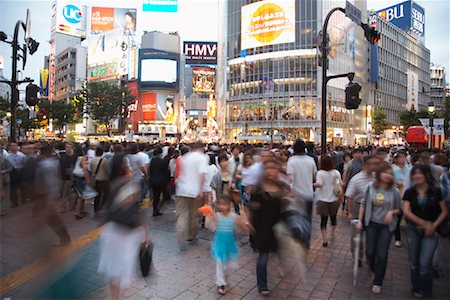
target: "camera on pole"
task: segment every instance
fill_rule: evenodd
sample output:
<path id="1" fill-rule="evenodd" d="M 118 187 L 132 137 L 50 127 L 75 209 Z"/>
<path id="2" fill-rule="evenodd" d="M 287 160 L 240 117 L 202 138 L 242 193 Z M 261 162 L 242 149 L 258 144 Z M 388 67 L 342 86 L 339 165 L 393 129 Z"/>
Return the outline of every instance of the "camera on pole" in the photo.
<path id="1" fill-rule="evenodd" d="M 40 89 L 39 88 L 37 85 L 30 83 L 26 88 L 26 104 L 29 106 L 34 106 L 39 102 L 38 93 Z"/>
<path id="2" fill-rule="evenodd" d="M 361 90 L 361 86 L 357 83 L 350 82 L 346 87 L 345 90 L 345 97 L 346 95 L 345 102 L 345 108 L 348 109 L 358 109 L 359 106 L 361 102 L 361 100 L 359 97 L 359 93 Z"/>

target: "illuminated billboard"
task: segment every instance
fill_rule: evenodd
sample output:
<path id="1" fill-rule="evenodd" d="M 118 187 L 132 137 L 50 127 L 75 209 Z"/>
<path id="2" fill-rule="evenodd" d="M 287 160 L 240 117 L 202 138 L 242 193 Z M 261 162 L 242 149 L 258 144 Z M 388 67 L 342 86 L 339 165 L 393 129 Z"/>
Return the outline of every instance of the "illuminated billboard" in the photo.
<path id="1" fill-rule="evenodd" d="M 169 123 L 175 123 L 174 96 L 163 93 L 152 93 L 146 93 L 142 94 L 141 98 L 142 104 L 142 121 L 159 121 Z"/>
<path id="2" fill-rule="evenodd" d="M 407 1 L 386 8 L 378 11 L 378 16 L 386 20 L 401 29 L 408 32 L 411 31 L 423 37 L 425 32 L 425 10 L 419 5 L 412 1 Z"/>
<path id="3" fill-rule="evenodd" d="M 88 66 L 104 65 L 108 63 L 115 63 L 118 67 L 117 74 L 124 75 L 128 75 L 128 67 L 130 51 L 132 51 L 128 46 L 127 42 L 124 40 L 124 36 L 121 29 L 116 29 L 97 35 L 91 35 L 88 40 Z"/>
<path id="4" fill-rule="evenodd" d="M 180 54 L 151 49 L 139 49 L 139 66 L 138 70 L 139 76 L 139 84 L 140 88 L 155 90 L 165 90 L 176 91 L 178 90 L 179 64 L 179 55 Z"/>
<path id="5" fill-rule="evenodd" d="M 86 7 L 77 2 L 73 1 L 57 1 L 54 9 L 56 10 L 55 13 L 56 22 L 55 27 L 56 32 L 79 37 L 84 38 L 86 35 Z"/>
<path id="6" fill-rule="evenodd" d="M 186 64 L 191 65 L 197 65 L 201 64 L 212 65 L 217 65 L 217 42 L 184 42 L 183 47 L 185 56 Z"/>
<path id="7" fill-rule="evenodd" d="M 113 62 L 97 66 L 89 67 L 88 70 L 88 76 L 89 80 L 100 80 L 112 78 L 115 78 L 119 76 L 119 73 L 117 63 Z"/>
<path id="8" fill-rule="evenodd" d="M 250 4 L 242 7 L 241 14 L 241 48 L 242 50 L 264 46 L 285 43 L 291 43 L 295 42 L 295 0 L 266 0 Z"/>
<path id="9" fill-rule="evenodd" d="M 192 73 L 193 91 L 197 93 L 210 93 L 214 92 L 215 82 L 215 70 L 214 68 L 204 67 L 192 67 Z"/>
<path id="10" fill-rule="evenodd" d="M 39 86 L 40 90 L 40 96 L 44 98 L 47 98 L 49 93 L 49 70 L 47 69 L 41 69 L 40 72 L 40 82 Z"/>
<path id="11" fill-rule="evenodd" d="M 129 32 L 134 34 L 136 31 L 137 10 L 133 8 L 124 8 L 102 7 L 92 7 L 91 12 L 91 24 L 90 26 L 91 34 L 97 34 L 119 28 L 125 33 Z"/>

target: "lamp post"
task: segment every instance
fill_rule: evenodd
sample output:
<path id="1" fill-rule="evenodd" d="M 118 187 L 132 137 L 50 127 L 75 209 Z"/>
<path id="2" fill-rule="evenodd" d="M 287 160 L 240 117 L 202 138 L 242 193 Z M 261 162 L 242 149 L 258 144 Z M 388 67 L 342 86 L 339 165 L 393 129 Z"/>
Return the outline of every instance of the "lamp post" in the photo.
<path id="1" fill-rule="evenodd" d="M 435 111 L 435 106 L 433 102 L 431 100 L 428 104 L 429 123 L 429 132 L 430 130 L 429 137 L 429 147 L 431 151 L 433 148 L 433 119 Z"/>

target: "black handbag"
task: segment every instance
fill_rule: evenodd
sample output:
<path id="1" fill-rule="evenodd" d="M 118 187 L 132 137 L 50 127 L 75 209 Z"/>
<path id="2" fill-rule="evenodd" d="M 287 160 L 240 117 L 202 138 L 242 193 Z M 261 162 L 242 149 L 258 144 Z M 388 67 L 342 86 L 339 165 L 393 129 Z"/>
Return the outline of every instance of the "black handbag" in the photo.
<path id="1" fill-rule="evenodd" d="M 153 249 L 153 243 L 143 242 L 140 246 L 139 255 L 139 259 L 141 272 L 143 277 L 147 277 L 150 271 L 152 261 Z"/>

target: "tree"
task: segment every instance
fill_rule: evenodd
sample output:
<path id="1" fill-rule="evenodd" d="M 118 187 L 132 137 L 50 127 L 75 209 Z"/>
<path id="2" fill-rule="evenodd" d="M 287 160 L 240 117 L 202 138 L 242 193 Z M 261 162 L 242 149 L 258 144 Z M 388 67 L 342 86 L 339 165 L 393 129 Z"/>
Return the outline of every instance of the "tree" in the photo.
<path id="1" fill-rule="evenodd" d="M 72 103 L 68 103 L 62 100 L 60 101 L 54 101 L 51 103 L 48 101 L 42 101 L 38 104 L 39 110 L 38 114 L 38 118 L 41 122 L 45 120 L 52 119 L 53 126 L 62 132 L 65 125 L 70 124 L 76 123 L 75 114 L 76 116 L 76 107 Z"/>
<path id="2" fill-rule="evenodd" d="M 101 81 L 99 82 L 92 82 L 87 84 L 83 93 L 85 96 L 85 107 L 88 114 L 95 122 L 101 125 L 104 125 L 107 131 L 108 135 L 111 135 L 112 122 L 118 119 L 121 121 L 127 117 L 128 113 L 128 107 L 134 102 L 135 98 L 131 93 L 127 86 L 117 85 L 115 82 Z"/>
<path id="3" fill-rule="evenodd" d="M 400 122 L 400 124 L 404 126 L 405 131 L 408 130 L 409 127 L 414 126 L 420 126 L 419 115 L 416 110 L 410 109 L 412 110 L 407 110 L 403 111 L 399 114 Z"/>
<path id="4" fill-rule="evenodd" d="M 388 128 L 386 120 L 387 117 L 385 112 L 379 107 L 375 107 L 373 114 L 372 120 L 373 124 L 373 128 L 374 132 L 376 135 L 380 135 Z"/>

